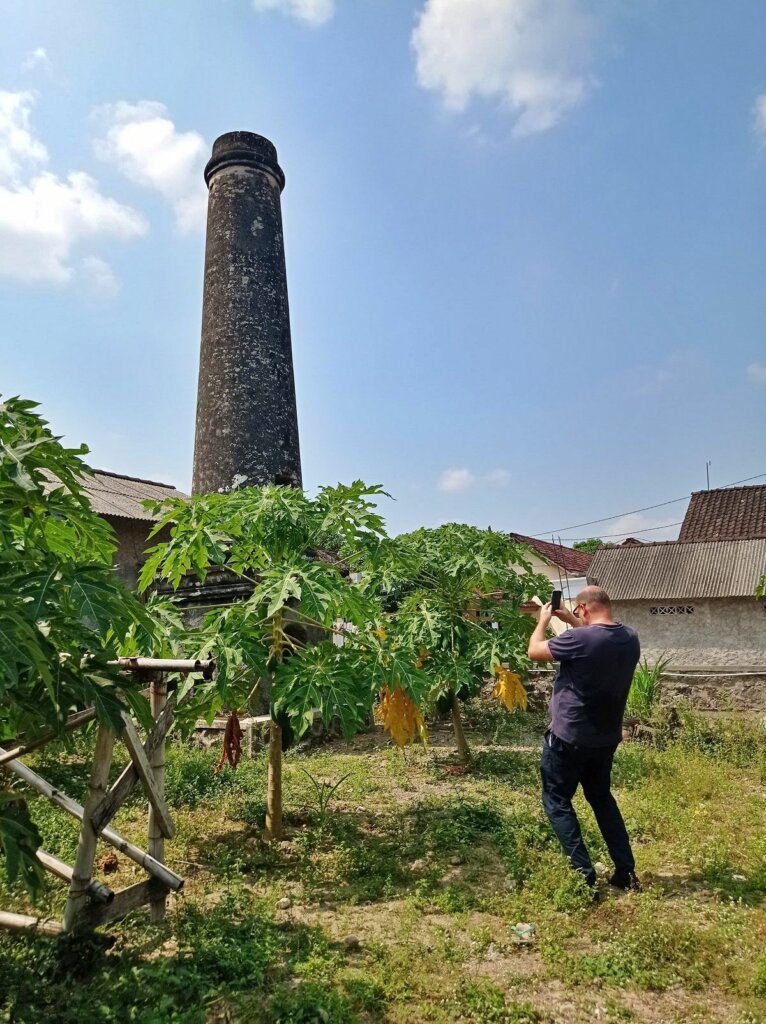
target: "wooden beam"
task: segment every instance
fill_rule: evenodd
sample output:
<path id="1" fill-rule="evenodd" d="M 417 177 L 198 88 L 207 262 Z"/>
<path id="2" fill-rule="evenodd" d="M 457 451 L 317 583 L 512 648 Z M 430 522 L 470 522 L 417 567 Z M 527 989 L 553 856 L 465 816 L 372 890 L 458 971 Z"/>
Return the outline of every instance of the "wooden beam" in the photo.
<path id="1" fill-rule="evenodd" d="M 155 779 L 153 767 L 148 760 L 140 737 L 131 717 L 123 712 L 124 729 L 121 737 L 129 751 L 133 764 L 146 792 L 156 822 L 164 838 L 172 839 L 175 835 L 175 829 L 166 803 Z M 156 749 L 162 752 L 162 765 L 164 768 L 164 752 L 161 745 Z"/>
<path id="2" fill-rule="evenodd" d="M 67 882 L 71 883 L 73 875 L 73 868 L 69 865 L 48 853 L 42 850 L 38 850 L 36 856 L 45 869 L 57 877 Z M 114 892 L 105 884 L 92 880 L 88 888 L 88 894 L 92 899 L 105 904 L 110 903 L 114 897 Z"/>
<path id="3" fill-rule="evenodd" d="M 64 928 L 61 922 L 50 919 L 37 918 L 29 916 L 0 911 L 0 927 L 12 930 L 19 930 L 38 933 L 49 936 L 57 936 L 63 933 Z"/>
<path id="4" fill-rule="evenodd" d="M 109 828 L 98 829 L 99 834 L 104 840 L 138 864 L 174 891 L 181 890 L 185 880 L 157 861 L 147 853 L 130 843 L 115 831 Z M 33 789 L 49 799 L 55 804 L 82 822 L 84 812 L 83 807 L 64 793 L 56 789 L 20 761 L 14 760 L 7 762 L 7 769 L 12 771 Z M 0 754 L 5 752 L 0 746 Z"/>
<path id="5" fill-rule="evenodd" d="M 94 928 L 115 921 L 155 899 L 160 898 L 164 900 L 168 892 L 167 888 L 155 879 L 149 879 L 128 887 L 117 892 L 113 901 L 109 906 L 103 907 L 92 906 L 86 910 L 82 920 L 84 926 Z"/>
<path id="6" fill-rule="evenodd" d="M 33 751 L 60 737 L 64 733 L 73 731 L 94 720 L 96 716 L 95 707 L 76 713 L 69 717 L 63 727 L 63 731 L 50 731 L 33 740 L 21 744 L 12 749 L 5 751 L 0 756 L 0 765 Z"/>
<path id="7" fill-rule="evenodd" d="M 88 903 L 88 890 L 92 879 L 98 835 L 92 825 L 90 818 L 91 813 L 102 800 L 106 790 L 116 735 L 113 729 L 101 725 L 98 730 L 87 796 L 83 811 L 79 841 L 68 897 L 64 912 L 64 931 L 69 932 L 75 929 Z"/>
<path id="8" fill-rule="evenodd" d="M 105 827 L 128 796 L 140 778 L 132 760 L 126 767 L 107 793 L 99 806 L 94 812 L 91 819 L 97 831 L 101 831 Z M 154 730 L 143 745 L 143 749 L 147 759 L 150 763 L 155 751 L 164 739 L 171 726 L 174 719 L 174 708 L 172 704 L 168 704 L 160 715 Z"/>

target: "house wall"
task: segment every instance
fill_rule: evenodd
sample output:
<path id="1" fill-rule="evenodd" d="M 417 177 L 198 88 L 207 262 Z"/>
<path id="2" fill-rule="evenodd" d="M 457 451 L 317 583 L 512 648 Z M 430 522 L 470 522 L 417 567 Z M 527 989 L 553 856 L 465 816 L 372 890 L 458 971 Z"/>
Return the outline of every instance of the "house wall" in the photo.
<path id="1" fill-rule="evenodd" d="M 614 618 L 638 630 L 643 654 L 650 662 L 662 655 L 670 656 L 673 670 L 708 669 L 744 670 L 749 669 L 766 670 L 766 602 L 752 598 L 730 598 L 726 599 L 675 601 L 666 600 L 614 602 Z M 677 608 L 692 608 L 692 612 L 652 613 L 651 608 Z"/>
<path id="2" fill-rule="evenodd" d="M 146 548 L 169 538 L 169 531 L 165 530 L 149 542 L 148 536 L 155 524 L 151 521 L 104 516 L 115 532 L 117 544 L 114 560 L 118 575 L 133 589 L 135 589 L 142 564 Z"/>

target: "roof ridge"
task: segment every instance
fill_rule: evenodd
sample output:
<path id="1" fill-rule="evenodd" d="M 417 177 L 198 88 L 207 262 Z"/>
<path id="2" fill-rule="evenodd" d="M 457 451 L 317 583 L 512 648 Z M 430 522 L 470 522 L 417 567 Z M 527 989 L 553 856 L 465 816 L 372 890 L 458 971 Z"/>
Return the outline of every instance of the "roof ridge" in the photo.
<path id="1" fill-rule="evenodd" d="M 736 490 L 751 491 L 757 489 L 766 489 L 766 483 L 762 484 L 732 485 L 715 488 L 703 489 L 696 491 L 692 491 L 690 497 L 701 495 L 716 493 L 738 491 Z"/>
<path id="2" fill-rule="evenodd" d="M 106 476 L 111 478 L 131 481 L 175 490 L 180 490 L 175 484 L 161 482 L 129 475 L 111 472 L 106 470 L 89 467 L 95 475 Z"/>

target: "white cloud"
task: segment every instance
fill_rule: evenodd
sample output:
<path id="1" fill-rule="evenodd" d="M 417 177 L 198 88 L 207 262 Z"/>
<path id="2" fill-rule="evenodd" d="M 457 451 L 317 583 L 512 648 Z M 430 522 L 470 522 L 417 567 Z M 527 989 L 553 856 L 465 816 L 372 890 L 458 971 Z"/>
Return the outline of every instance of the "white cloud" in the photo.
<path id="1" fill-rule="evenodd" d="M 85 172 L 75 171 L 62 178 L 42 167 L 48 160 L 48 151 L 31 129 L 30 115 L 35 96 L 30 93 L 0 92 L 0 275 L 21 281 L 66 284 L 74 278 L 73 250 L 82 240 L 94 237 L 132 238 L 145 233 L 148 225 L 138 212 L 102 194 L 97 182 Z"/>
<path id="2" fill-rule="evenodd" d="M 40 140 L 35 138 L 30 126 L 31 111 L 34 104 L 34 93 L 26 91 L 18 92 L 0 91 L 0 181 L 15 180 L 28 165 L 37 165 L 45 163 L 48 159 L 48 151 Z"/>
<path id="3" fill-rule="evenodd" d="M 90 237 L 103 236 L 127 239 L 144 234 L 147 229 L 146 221 L 134 210 L 102 194 L 96 181 L 83 172 L 72 172 L 64 180 L 46 172 L 34 177 L 27 183 L 0 187 L 0 275 L 26 282 L 47 282 L 66 284 L 74 277 L 71 259 L 72 249 L 79 242 Z"/>
<path id="4" fill-rule="evenodd" d="M 486 478 L 489 483 L 495 486 L 504 487 L 510 483 L 511 476 L 508 470 L 503 468 L 496 468 L 489 473 Z"/>
<path id="5" fill-rule="evenodd" d="M 439 478 L 438 485 L 439 490 L 445 493 L 456 493 L 464 491 L 470 488 L 475 483 L 475 475 L 467 468 L 451 468 L 444 471 Z"/>
<path id="6" fill-rule="evenodd" d="M 761 386 L 766 386 L 766 364 L 758 363 L 753 362 L 749 365 L 746 372 L 749 381 L 753 384 Z"/>
<path id="7" fill-rule="evenodd" d="M 103 298 L 112 298 L 120 291 L 120 284 L 111 266 L 104 260 L 97 256 L 87 256 L 81 261 L 80 268 L 81 275 L 92 295 Z"/>
<path id="8" fill-rule="evenodd" d="M 197 131 L 180 132 L 170 118 L 166 107 L 159 102 L 143 101 L 133 104 L 121 101 L 97 109 L 93 115 L 105 133 L 95 142 L 96 156 L 115 165 L 122 174 L 138 185 L 158 192 L 169 202 L 174 212 L 178 230 L 185 233 L 205 226 L 207 195 L 203 173 L 209 147 Z"/>
<path id="9" fill-rule="evenodd" d="M 473 99 L 501 99 L 515 116 L 514 135 L 524 136 L 545 131 L 557 123 L 563 115 L 583 101 L 595 85 L 589 70 L 597 21 L 586 8 L 586 0 L 426 0 L 410 40 L 416 55 L 417 78 L 422 87 L 440 93 L 448 109 L 463 111 Z"/>
<path id="10" fill-rule="evenodd" d="M 252 0 L 254 9 L 259 12 L 270 11 L 277 11 L 294 17 L 311 26 L 318 27 L 330 20 L 335 12 L 335 0 Z"/>
<path id="11" fill-rule="evenodd" d="M 23 72 L 30 72 L 38 70 L 51 71 L 52 65 L 45 48 L 38 47 L 27 54 L 22 63 L 21 68 Z"/>
<path id="12" fill-rule="evenodd" d="M 753 110 L 753 119 L 752 124 L 754 133 L 756 137 L 762 145 L 766 145 L 766 93 L 757 96 L 754 103 Z"/>

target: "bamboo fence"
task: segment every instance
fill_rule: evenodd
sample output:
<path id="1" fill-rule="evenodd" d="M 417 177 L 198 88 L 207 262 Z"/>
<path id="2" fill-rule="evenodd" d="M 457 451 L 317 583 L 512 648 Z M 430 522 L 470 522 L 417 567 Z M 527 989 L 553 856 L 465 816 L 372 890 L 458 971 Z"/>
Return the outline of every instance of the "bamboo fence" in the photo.
<path id="1" fill-rule="evenodd" d="M 174 705 L 168 698 L 167 673 L 212 675 L 216 664 L 211 660 L 124 658 L 117 663 L 122 669 L 148 681 L 154 726 L 143 742 L 127 710 L 123 715 L 123 726 L 120 736 L 107 725 L 99 724 L 85 803 L 81 805 L 24 764 L 21 758 L 61 736 L 52 732 L 7 750 L 0 747 L 0 768 L 16 774 L 26 785 L 81 822 L 75 863 L 71 866 L 41 850 L 36 855 L 43 868 L 70 885 L 62 921 L 0 911 L 0 927 L 52 936 L 92 929 L 119 919 L 132 910 L 149 903 L 152 922 L 164 919 L 168 892 L 181 890 L 185 880 L 164 864 L 165 840 L 171 840 L 176 832 L 164 795 L 166 737 L 173 723 Z M 93 877 L 97 845 L 100 838 L 147 871 L 148 879 L 115 892 Z M 141 784 L 149 804 L 147 850 L 141 850 L 108 825 L 137 783 Z M 107 786 L 116 740 L 123 742 L 130 756 L 129 763 L 111 787 Z M 63 732 L 76 731 L 95 719 L 95 709 L 86 709 L 69 717 Z"/>

